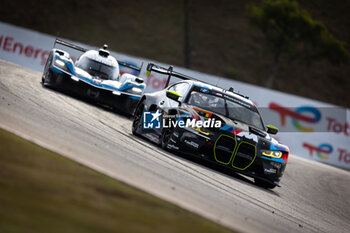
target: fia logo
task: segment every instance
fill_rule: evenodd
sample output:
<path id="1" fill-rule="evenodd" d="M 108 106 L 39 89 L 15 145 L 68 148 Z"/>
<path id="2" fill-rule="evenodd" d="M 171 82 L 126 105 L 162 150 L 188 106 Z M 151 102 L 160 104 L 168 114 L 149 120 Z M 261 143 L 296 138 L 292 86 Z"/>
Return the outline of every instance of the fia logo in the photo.
<path id="1" fill-rule="evenodd" d="M 161 120 L 160 118 L 161 114 L 158 109 L 156 112 L 144 112 L 143 120 L 144 118 L 143 124 L 143 128 L 146 129 L 160 129 L 161 127 Z"/>

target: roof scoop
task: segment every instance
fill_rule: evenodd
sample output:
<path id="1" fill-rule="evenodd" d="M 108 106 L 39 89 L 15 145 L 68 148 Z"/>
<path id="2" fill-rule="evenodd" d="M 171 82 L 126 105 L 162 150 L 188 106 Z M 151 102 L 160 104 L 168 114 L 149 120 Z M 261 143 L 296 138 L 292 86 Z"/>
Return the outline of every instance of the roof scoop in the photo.
<path id="1" fill-rule="evenodd" d="M 106 44 L 102 45 L 104 46 L 99 50 L 99 55 L 104 57 L 108 57 L 110 54 L 110 52 L 106 49 L 108 49 L 108 45 Z"/>

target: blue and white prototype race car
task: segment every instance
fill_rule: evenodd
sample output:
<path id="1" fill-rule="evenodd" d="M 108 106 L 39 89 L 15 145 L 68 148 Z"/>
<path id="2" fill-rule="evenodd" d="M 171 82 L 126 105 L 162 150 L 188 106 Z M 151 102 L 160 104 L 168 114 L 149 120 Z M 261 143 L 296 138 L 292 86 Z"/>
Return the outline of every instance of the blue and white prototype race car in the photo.
<path id="1" fill-rule="evenodd" d="M 107 45 L 105 45 L 99 51 L 93 50 L 88 50 L 62 40 L 56 39 L 55 43 L 81 51 L 83 54 L 74 62 L 69 53 L 60 49 L 54 47 L 50 53 L 42 76 L 42 84 L 53 88 L 86 97 L 100 104 L 109 106 L 114 109 L 129 114 L 133 114 L 138 101 L 142 95 L 146 86 L 143 79 L 128 73 L 120 75 L 119 66 L 124 66 L 140 73 L 141 68 L 133 66 L 117 60 L 113 57 L 107 49 Z"/>

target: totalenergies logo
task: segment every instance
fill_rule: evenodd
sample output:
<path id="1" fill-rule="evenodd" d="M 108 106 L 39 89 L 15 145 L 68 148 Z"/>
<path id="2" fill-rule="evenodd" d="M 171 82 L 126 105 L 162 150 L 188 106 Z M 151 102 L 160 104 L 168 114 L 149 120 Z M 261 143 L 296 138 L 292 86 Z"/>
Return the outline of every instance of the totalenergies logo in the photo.
<path id="1" fill-rule="evenodd" d="M 280 114 L 281 122 L 281 126 L 285 126 L 286 122 L 286 118 L 287 116 L 291 117 L 292 121 L 292 123 L 296 129 L 297 129 L 304 132 L 312 132 L 315 130 L 314 129 L 310 127 L 306 127 L 301 124 L 301 122 L 311 123 L 315 123 L 319 122 L 321 118 L 321 114 L 319 110 L 313 107 L 309 106 L 302 106 L 297 108 L 293 111 L 280 105 L 276 103 L 271 102 L 269 105 L 269 108 L 279 113 Z"/>
<path id="2" fill-rule="evenodd" d="M 319 145 L 317 147 L 308 143 L 303 143 L 303 147 L 307 148 L 309 150 L 309 154 L 312 158 L 314 151 L 316 155 L 319 159 L 326 160 L 330 159 L 329 158 L 329 153 L 330 155 L 333 151 L 333 147 L 329 144 L 324 143 Z"/>

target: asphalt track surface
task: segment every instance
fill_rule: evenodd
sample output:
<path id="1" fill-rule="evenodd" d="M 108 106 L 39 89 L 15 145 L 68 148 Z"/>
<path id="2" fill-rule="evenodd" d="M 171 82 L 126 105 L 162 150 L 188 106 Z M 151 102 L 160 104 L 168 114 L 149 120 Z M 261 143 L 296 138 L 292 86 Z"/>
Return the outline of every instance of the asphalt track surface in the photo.
<path id="1" fill-rule="evenodd" d="M 124 182 L 148 192 L 231 228 L 244 232 L 350 232 L 350 172 L 299 158 L 291 154 L 281 185 L 273 190 L 266 190 L 254 185 L 251 179 L 247 179 L 242 176 L 232 176 L 219 172 L 188 159 L 165 151 L 153 144 L 131 134 L 131 119 L 58 92 L 42 87 L 40 73 L 0 60 L 0 126 L 28 139 Z"/>

